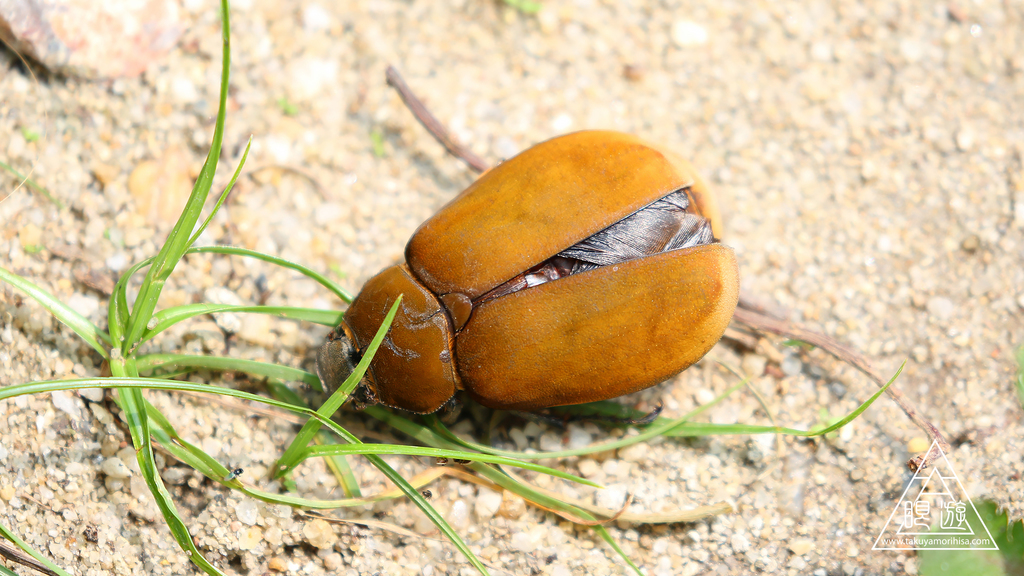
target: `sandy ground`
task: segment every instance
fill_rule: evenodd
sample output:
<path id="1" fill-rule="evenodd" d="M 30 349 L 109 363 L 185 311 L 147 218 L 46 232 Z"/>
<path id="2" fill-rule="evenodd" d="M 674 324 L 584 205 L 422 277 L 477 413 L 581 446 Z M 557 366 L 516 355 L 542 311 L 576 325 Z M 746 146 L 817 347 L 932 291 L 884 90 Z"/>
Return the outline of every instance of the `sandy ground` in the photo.
<path id="1" fill-rule="evenodd" d="M 729 243 L 737 252 L 744 289 L 778 301 L 797 318 L 869 354 L 884 372 L 910 360 L 897 386 L 953 441 L 952 461 L 974 501 L 990 497 L 1023 515 L 1021 407 L 1013 392 L 1014 354 L 1024 335 L 1024 177 L 1021 160 L 1024 131 L 1024 7 L 1014 2 L 915 3 L 549 2 L 533 17 L 491 1 L 326 3 L 247 0 L 234 5 L 231 97 L 221 183 L 251 135 L 255 138 L 245 177 L 203 241 L 245 245 L 339 274 L 354 293 L 370 275 L 398 259 L 416 226 L 474 179 L 430 138 L 384 82 L 384 68 L 393 63 L 461 140 L 492 163 L 557 134 L 585 128 L 615 128 L 663 143 L 689 158 L 721 196 Z M 104 284 L 126 266 L 156 252 L 203 157 L 212 129 L 219 69 L 219 26 L 213 5 L 193 7 L 190 28 L 174 52 L 139 79 L 92 83 L 56 78 L 35 82 L 6 52 L 0 84 L 0 157 L 47 187 L 68 208 L 61 210 L 5 176 L 0 211 L 0 264 L 35 281 L 105 326 Z M 738 512 L 690 524 L 611 527 L 628 554 L 650 574 L 915 574 L 915 554 L 870 550 L 910 475 L 904 464 L 925 436 L 885 397 L 835 439 L 825 442 L 738 437 L 662 442 L 554 464 L 610 486 L 604 493 L 549 484 L 572 495 L 617 507 L 633 492 L 632 512 L 666 512 L 727 500 Z M 173 542 L 142 483 L 101 473 L 105 458 L 133 459 L 125 436 L 102 405 L 60 394 L 19 398 L 0 405 L 0 521 L 75 574 L 195 574 Z M 445 543 L 349 525 L 319 533 L 290 510 L 254 504 L 169 462 L 165 476 L 200 545 L 228 574 L 263 574 L 273 569 L 306 574 L 469 574 L 468 565 Z M 625 565 L 593 533 L 536 510 L 495 515 L 495 494 L 451 479 L 433 485 L 434 500 L 496 574 L 625 574 Z M 800 353 L 769 340 L 753 355 L 721 344 L 710 357 L 770 373 L 753 379 L 779 423 L 803 428 L 850 410 L 874 391 L 870 381 L 818 351 Z M 188 396 L 150 393 L 186 436 L 257 483 L 297 429 L 288 420 Z M 0 384 L 98 374 L 97 357 L 34 302 L 0 286 Z M 271 303 L 339 308 L 326 292 L 292 274 L 247 261 L 191 257 L 171 278 L 162 305 L 223 297 L 254 301 L 265 287 Z M 228 340 L 232 355 L 308 366 L 325 329 L 254 317 Z M 707 360 L 641 400 L 664 399 L 670 417 L 694 408 L 736 380 Z M 565 431 L 513 421 L 508 436 L 544 448 L 607 438 L 609 432 L 588 423 Z M 207 320 L 182 326 L 154 345 L 154 350 L 224 353 L 225 335 Z M 344 518 L 375 518 L 427 534 L 431 527 L 411 505 L 401 502 L 342 512 Z M 743 392 L 711 412 L 712 421 L 768 423 L 754 396 Z M 297 490 L 310 497 L 337 497 L 335 481 L 315 462 L 296 475 Z M 386 486 L 372 468 L 355 464 L 369 494 Z M 391 459 L 405 474 L 423 470 L 430 462 Z M 375 155 L 373 133 L 382 136 L 382 154 Z"/>

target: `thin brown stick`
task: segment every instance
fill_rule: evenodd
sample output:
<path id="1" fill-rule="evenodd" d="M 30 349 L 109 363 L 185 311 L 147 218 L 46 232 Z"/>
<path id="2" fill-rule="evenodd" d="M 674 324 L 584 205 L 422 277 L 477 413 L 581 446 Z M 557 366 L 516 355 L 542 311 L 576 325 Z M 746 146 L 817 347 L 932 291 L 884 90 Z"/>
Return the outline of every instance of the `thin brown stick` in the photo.
<path id="1" fill-rule="evenodd" d="M 809 329 L 798 323 L 773 318 L 745 308 L 742 301 L 734 314 L 734 319 L 755 329 L 802 341 L 822 349 L 840 360 L 853 366 L 866 375 L 879 386 L 884 386 L 888 380 L 881 376 L 864 356 L 830 337 Z M 932 439 L 938 441 L 943 451 L 948 453 L 951 448 L 939 429 L 922 416 L 893 384 L 886 391 L 890 397 L 914 423 L 927 433 Z M 926 466 L 936 458 L 929 453 L 926 458 L 916 463 L 912 459 L 911 464 L 919 468 Z"/>
<path id="2" fill-rule="evenodd" d="M 20 549 L 10 545 L 5 540 L 0 540 L 0 555 L 8 560 L 31 568 L 50 576 L 59 576 L 59 574 L 29 555 L 25 553 Z"/>
<path id="3" fill-rule="evenodd" d="M 410 89 L 396 69 L 392 66 L 388 66 L 386 73 L 387 82 L 398 92 L 405 104 L 423 126 L 446 148 L 449 153 L 465 162 L 474 170 L 479 173 L 486 171 L 489 167 L 488 163 L 459 143 L 454 138 L 437 118 L 432 115 L 422 102 Z"/>
<path id="4" fill-rule="evenodd" d="M 799 323 L 785 320 L 785 311 L 773 302 L 760 296 L 744 292 L 734 315 L 734 319 L 758 331 L 775 334 L 806 342 L 822 349 L 840 360 L 852 365 L 866 375 L 879 386 L 884 386 L 886 382 L 863 355 L 826 335 L 813 331 Z M 490 167 L 484 161 L 453 141 L 449 133 L 412 92 L 394 68 L 389 66 L 386 72 L 388 83 L 396 88 L 410 110 L 427 130 L 453 155 L 463 160 L 479 173 L 485 171 Z M 912 421 L 938 443 L 944 452 L 948 453 L 951 448 L 939 429 L 922 416 L 918 412 L 898 389 L 893 385 L 886 390 L 888 394 Z M 923 457 L 917 457 L 908 462 L 908 466 L 915 470 L 925 467 L 935 459 L 930 452 Z M 740 344 L 747 344 L 746 339 L 738 338 Z M 729 336 L 739 334 L 734 331 Z"/>

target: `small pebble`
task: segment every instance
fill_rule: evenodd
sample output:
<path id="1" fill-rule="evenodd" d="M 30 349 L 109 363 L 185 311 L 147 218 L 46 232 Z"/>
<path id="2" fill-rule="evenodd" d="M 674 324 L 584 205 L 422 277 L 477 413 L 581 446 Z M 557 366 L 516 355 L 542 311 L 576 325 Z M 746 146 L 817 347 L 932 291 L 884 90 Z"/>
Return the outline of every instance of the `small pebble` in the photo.
<path id="1" fill-rule="evenodd" d="M 695 398 L 698 404 L 702 405 L 707 404 L 715 400 L 716 396 L 713 391 L 705 388 L 702 388 L 697 390 L 695 394 Z"/>
<path id="2" fill-rule="evenodd" d="M 622 485 L 612 485 L 596 492 L 595 505 L 612 510 L 619 510 L 625 502 L 627 494 L 627 488 Z"/>
<path id="3" fill-rule="evenodd" d="M 334 531 L 332 525 L 324 520 L 320 519 L 316 519 L 306 522 L 302 529 L 302 533 L 308 543 L 318 549 L 330 549 L 337 540 L 337 536 Z"/>
<path id="4" fill-rule="evenodd" d="M 799 358 L 795 355 L 787 355 L 780 364 L 780 368 L 784 374 L 788 377 L 796 376 L 798 374 L 802 371 L 803 364 Z"/>
<path id="5" fill-rule="evenodd" d="M 838 399 L 842 399 L 846 395 L 847 391 L 847 387 L 842 383 L 837 381 L 833 381 L 828 384 L 829 389 L 834 396 Z"/>
<path id="6" fill-rule="evenodd" d="M 469 510 L 465 501 L 461 499 L 457 499 L 452 504 L 446 516 L 446 519 L 452 527 L 458 530 L 463 530 L 468 526 L 469 520 Z"/>
<path id="7" fill-rule="evenodd" d="M 474 513 L 477 519 L 482 522 L 493 518 L 498 511 L 502 503 L 502 494 L 494 491 L 487 488 L 481 487 L 478 491 L 476 500 L 474 504 Z"/>
<path id="8" fill-rule="evenodd" d="M 322 6 L 316 3 L 309 3 L 302 9 L 302 23 L 303 29 L 307 32 L 317 32 L 329 29 L 332 24 L 331 14 Z"/>
<path id="9" fill-rule="evenodd" d="M 239 549 L 242 550 L 251 550 L 257 546 L 263 539 L 262 529 L 256 527 L 249 527 L 238 532 L 236 541 Z"/>
<path id="10" fill-rule="evenodd" d="M 67 299 L 66 304 L 72 309 L 86 318 L 90 318 L 99 311 L 100 304 L 98 298 L 90 294 L 84 294 L 76 292 Z"/>
<path id="11" fill-rule="evenodd" d="M 931 444 L 927 438 L 923 437 L 914 437 L 908 442 L 907 447 L 908 451 L 912 454 L 924 452 L 928 449 Z"/>
<path id="12" fill-rule="evenodd" d="M 593 441 L 592 435 L 581 427 L 574 425 L 569 425 L 569 440 L 567 448 L 570 449 L 581 449 L 590 445 Z"/>
<path id="13" fill-rule="evenodd" d="M 962 152 L 968 152 L 972 150 L 974 146 L 975 138 L 974 133 L 970 130 L 964 129 L 957 132 L 956 137 L 956 144 L 958 149 Z"/>
<path id="14" fill-rule="evenodd" d="M 746 375 L 756 378 L 763 375 L 767 362 L 767 358 L 758 354 L 748 353 L 743 355 L 741 363 L 741 368 Z"/>
<path id="15" fill-rule="evenodd" d="M 930 298 L 927 302 L 926 307 L 929 313 L 937 319 L 942 321 L 949 320 L 955 312 L 955 306 L 951 300 L 945 297 L 937 296 Z"/>
<path id="16" fill-rule="evenodd" d="M 508 432 L 509 436 L 513 441 L 519 451 L 525 450 L 529 445 L 529 440 L 523 430 L 519 428 L 511 428 Z"/>
<path id="17" fill-rule="evenodd" d="M 250 499 L 245 499 L 238 503 L 235 507 L 236 516 L 241 523 L 251 526 L 256 525 L 259 516 L 257 503 Z"/>
<path id="18" fill-rule="evenodd" d="M 672 39 L 678 47 L 683 48 L 702 45 L 707 43 L 709 39 L 709 35 L 705 27 L 695 22 L 687 20 L 681 20 L 675 22 L 672 27 Z"/>
<path id="19" fill-rule="evenodd" d="M 131 471 L 119 457 L 114 456 L 106 459 L 101 465 L 101 469 L 109 478 L 116 479 L 128 479 L 131 475 Z"/>
<path id="20" fill-rule="evenodd" d="M 502 504 L 498 511 L 498 515 L 502 517 L 514 520 L 520 518 L 526 511 L 526 503 L 523 498 L 507 490 L 502 492 Z"/>
<path id="21" fill-rule="evenodd" d="M 789 543 L 788 547 L 795 555 L 800 556 L 810 552 L 814 547 L 814 541 L 807 539 L 794 539 Z"/>
<path id="22" fill-rule="evenodd" d="M 65 391 L 55 391 L 51 393 L 51 400 L 56 408 L 69 415 L 71 418 L 76 420 L 80 418 L 79 400 L 69 392 Z"/>
<path id="23" fill-rule="evenodd" d="M 548 432 L 541 435 L 539 442 L 540 449 L 543 451 L 550 452 L 559 451 L 564 448 L 560 436 L 550 432 Z"/>

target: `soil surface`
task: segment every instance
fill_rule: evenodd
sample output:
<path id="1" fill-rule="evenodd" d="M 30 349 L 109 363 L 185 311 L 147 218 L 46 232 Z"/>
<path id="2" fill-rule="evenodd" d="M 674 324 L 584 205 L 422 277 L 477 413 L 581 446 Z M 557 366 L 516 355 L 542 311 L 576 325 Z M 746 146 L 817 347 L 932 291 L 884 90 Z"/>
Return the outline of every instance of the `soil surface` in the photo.
<path id="1" fill-rule="evenodd" d="M 551 136 L 587 128 L 619 129 L 664 144 L 690 159 L 721 197 L 728 243 L 737 253 L 744 290 L 779 303 L 798 319 L 866 353 L 883 373 L 908 363 L 896 385 L 954 446 L 949 458 L 973 500 L 994 499 L 1018 519 L 1024 512 L 1022 413 L 1013 385 L 1024 328 L 1024 8 L 1018 3 L 698 2 L 628 3 L 587 0 L 545 2 L 538 15 L 523 14 L 497 1 L 303 2 L 245 0 L 233 5 L 231 91 L 223 160 L 215 189 L 226 182 L 251 134 L 252 150 L 237 189 L 200 242 L 248 246 L 334 274 L 353 294 L 374 273 L 399 259 L 415 227 L 475 179 L 473 173 L 431 139 L 385 82 L 384 69 L 392 63 L 460 140 L 493 164 Z M 97 82 L 32 77 L 12 53 L 0 53 L 0 158 L 48 189 L 64 208 L 4 175 L 0 218 L 0 264 L 44 288 L 104 327 L 111 280 L 131 264 L 156 253 L 187 195 L 211 138 L 220 66 L 220 23 L 213 4 L 188 1 L 188 29 L 175 50 L 137 79 Z M 916 553 L 871 550 L 910 477 L 905 462 L 928 446 L 927 437 L 885 396 L 833 439 L 813 441 L 774 436 L 663 440 L 593 457 L 547 462 L 608 486 L 603 492 L 539 479 L 542 486 L 616 509 L 632 493 L 631 513 L 666 513 L 727 500 L 736 512 L 691 523 L 647 526 L 618 521 L 609 528 L 627 554 L 650 574 L 917 574 Z M 0 405 L 0 521 L 73 574 L 193 574 L 137 473 L 128 436 L 101 395 L 59 393 L 15 398 Z M 374 526 L 312 522 L 297 512 L 244 499 L 167 458 L 164 477 L 201 549 L 227 574 L 470 574 L 469 566 L 405 500 L 340 511 L 339 517 L 399 526 L 423 537 Z M 667 416 L 683 415 L 737 382 L 715 359 L 744 369 L 765 401 L 743 390 L 709 412 L 712 422 L 771 423 L 807 428 L 853 409 L 876 390 L 864 376 L 823 353 L 765 339 L 751 352 L 724 341 L 704 361 L 667 384 L 628 400 L 645 408 L 663 399 Z M 594 532 L 458 479 L 431 484 L 432 499 L 495 574 L 625 574 L 629 569 Z M 265 489 L 267 472 L 298 428 L 288 416 L 195 395 L 147 393 L 188 439 Z M 100 358 L 38 304 L 5 284 L 0 287 L 0 384 L 99 375 Z M 234 301 L 331 308 L 343 305 L 308 279 L 252 260 L 192 256 L 180 265 L 163 292 L 162 307 L 198 301 Z M 327 329 L 259 316 L 241 316 L 229 335 L 209 317 L 178 325 L 149 350 L 223 354 L 308 367 Z M 506 446 L 546 450 L 604 440 L 618 433 L 590 424 L 559 428 L 509 418 L 496 440 Z M 333 498 L 342 494 L 323 464 L 313 461 L 294 474 L 295 490 L 306 497 Z M 352 459 L 366 495 L 388 488 L 386 481 L 362 460 Z M 388 458 L 407 476 L 432 466 L 428 460 Z M 194 379 L 258 389 L 260 383 L 206 373 Z M 347 414 L 352 430 L 381 437 L 361 415 Z"/>

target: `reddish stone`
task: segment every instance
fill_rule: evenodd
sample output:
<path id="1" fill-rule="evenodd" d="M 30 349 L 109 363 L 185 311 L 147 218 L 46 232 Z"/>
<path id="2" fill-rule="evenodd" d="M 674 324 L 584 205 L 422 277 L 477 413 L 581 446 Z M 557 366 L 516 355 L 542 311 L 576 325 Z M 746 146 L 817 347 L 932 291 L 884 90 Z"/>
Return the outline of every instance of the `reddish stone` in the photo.
<path id="1" fill-rule="evenodd" d="M 149 64 L 166 54 L 176 43 L 184 28 L 181 22 L 179 2 L 174 0 L 0 0 L 0 37 L 17 51 L 43 64 L 52 71 L 91 79 L 134 76 L 143 72 Z"/>

